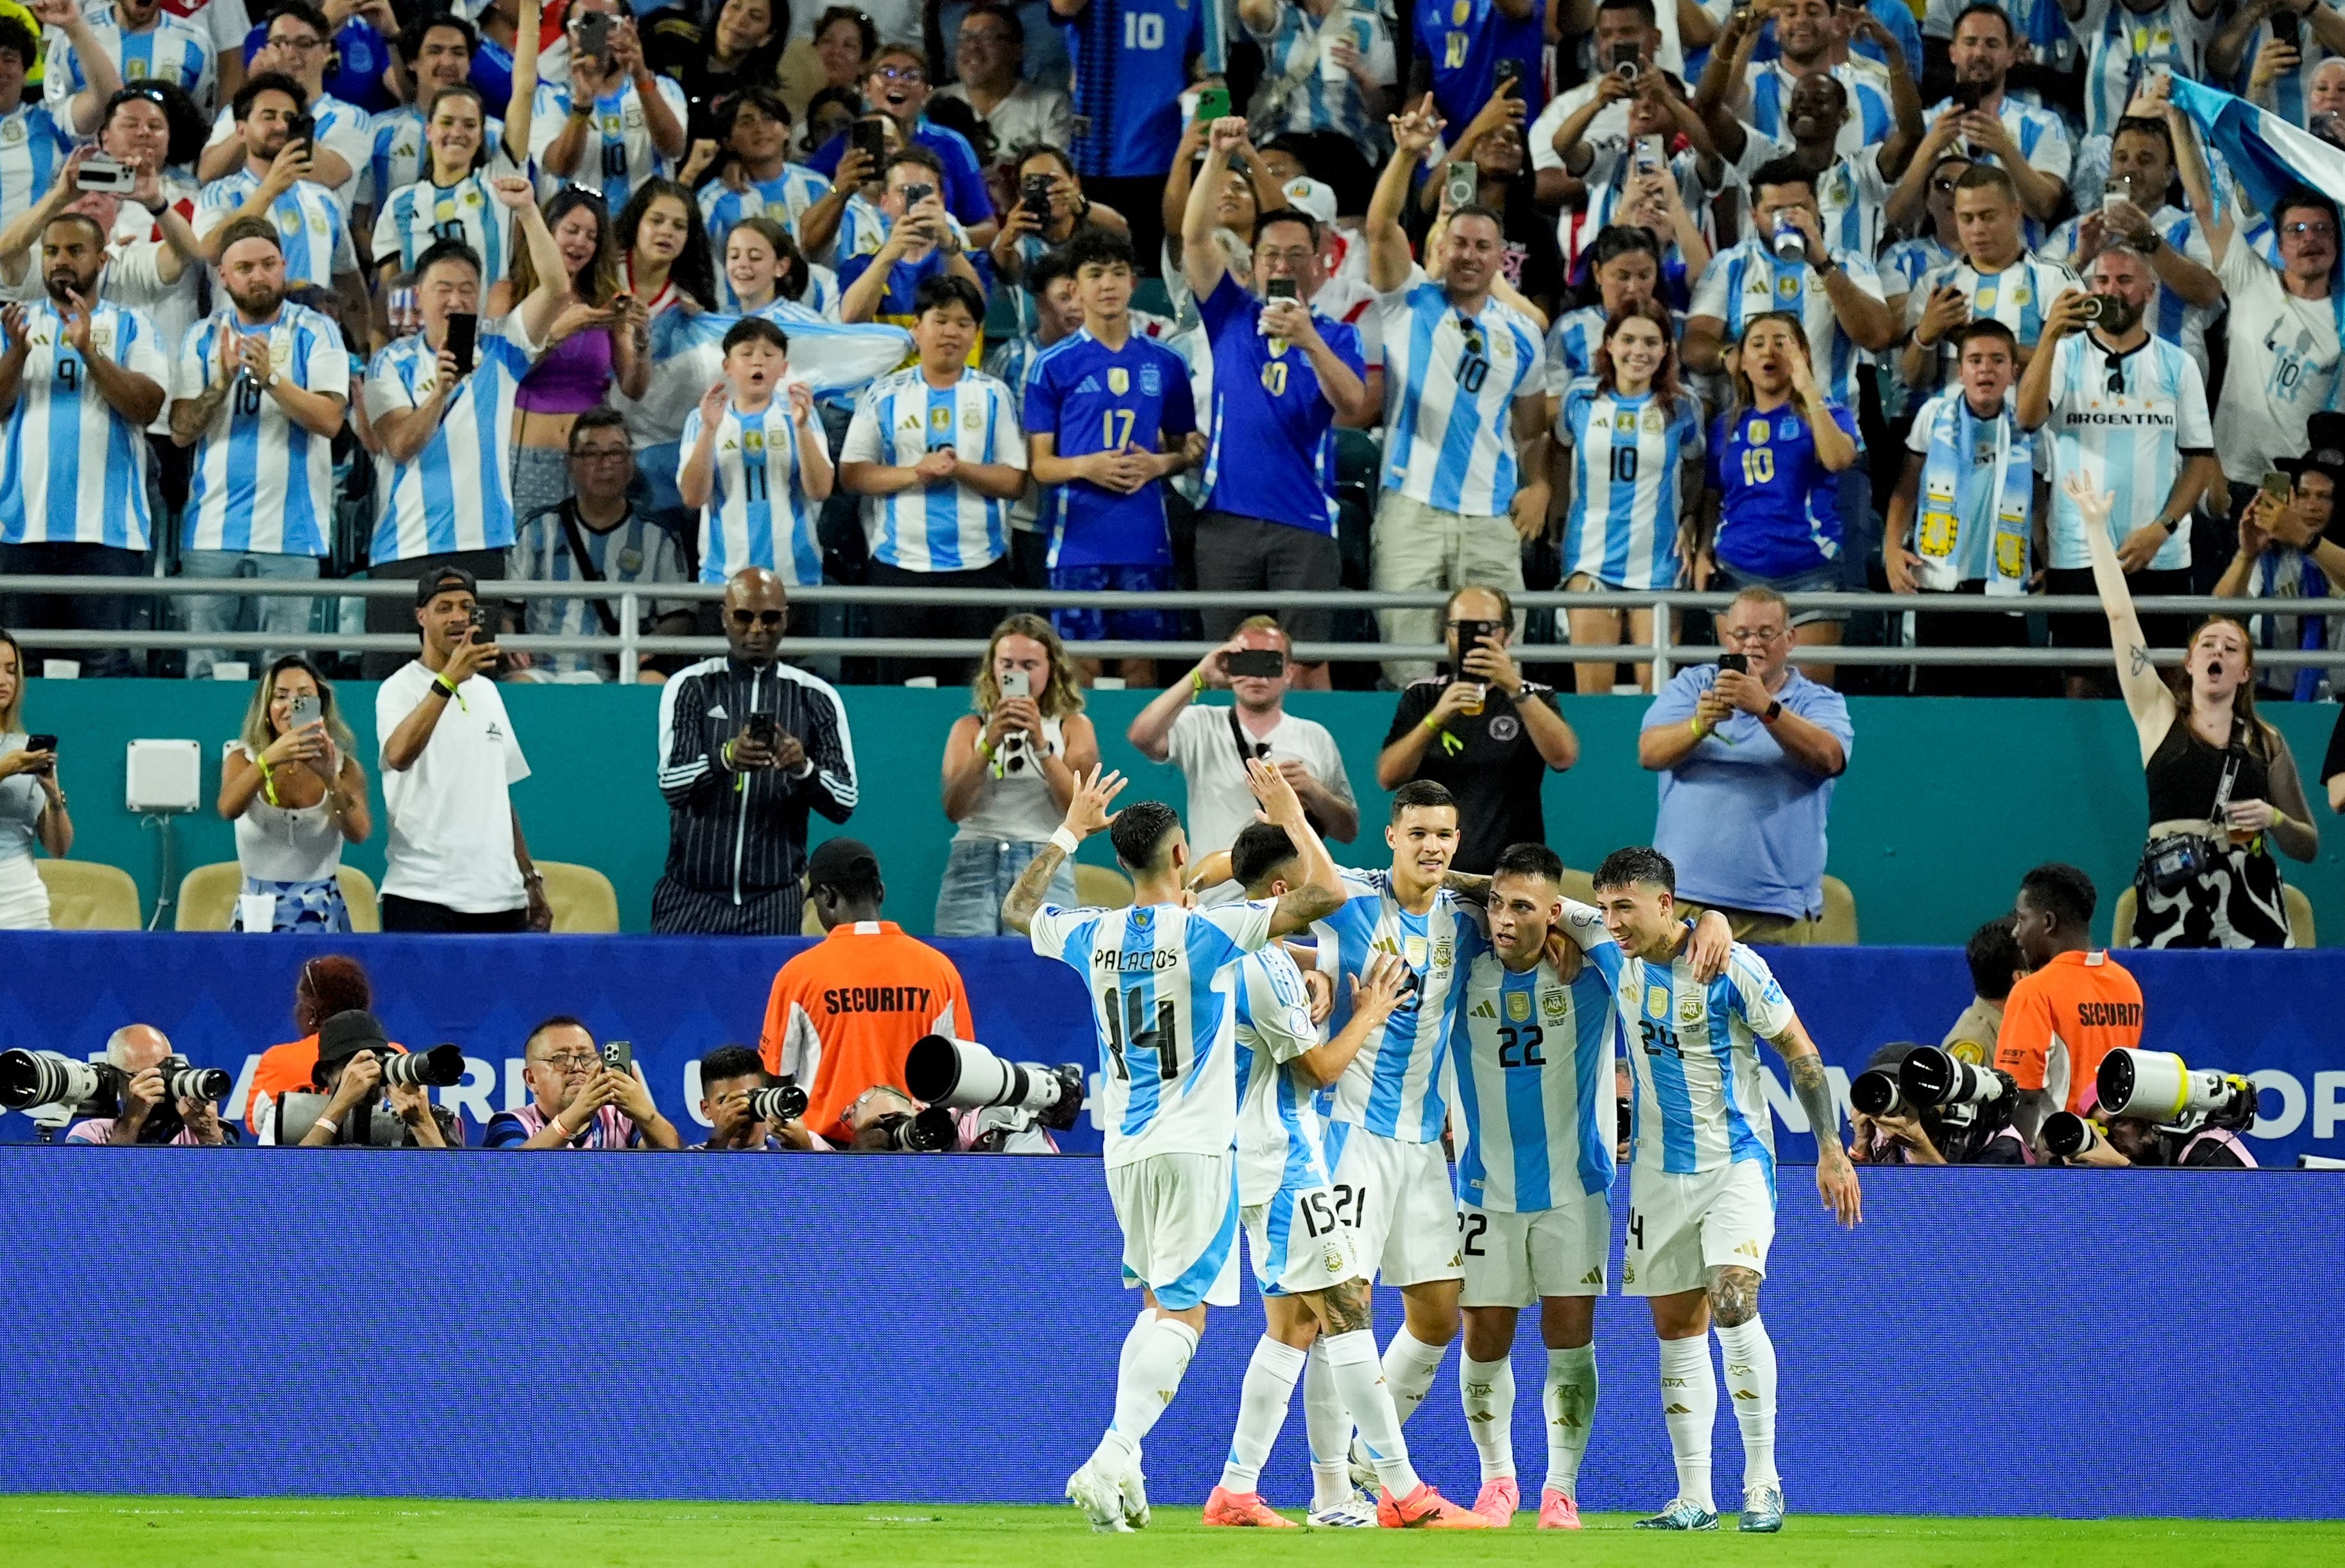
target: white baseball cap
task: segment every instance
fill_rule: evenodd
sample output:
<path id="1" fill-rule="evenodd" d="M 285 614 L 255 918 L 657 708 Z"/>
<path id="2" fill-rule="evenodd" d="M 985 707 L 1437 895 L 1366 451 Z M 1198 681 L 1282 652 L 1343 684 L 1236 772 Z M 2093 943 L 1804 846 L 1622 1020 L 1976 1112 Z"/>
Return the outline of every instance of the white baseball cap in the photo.
<path id="1" fill-rule="evenodd" d="M 1329 186 L 1305 177 L 1288 182 L 1283 189 L 1293 207 L 1306 213 L 1323 226 L 1333 224 L 1336 216 L 1336 200 L 1335 193 Z"/>

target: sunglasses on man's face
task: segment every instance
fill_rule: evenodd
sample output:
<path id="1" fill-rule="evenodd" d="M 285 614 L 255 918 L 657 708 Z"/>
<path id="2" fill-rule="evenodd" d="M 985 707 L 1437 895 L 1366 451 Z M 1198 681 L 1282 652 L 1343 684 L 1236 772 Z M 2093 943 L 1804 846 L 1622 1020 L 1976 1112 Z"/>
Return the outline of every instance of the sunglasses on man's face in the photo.
<path id="1" fill-rule="evenodd" d="M 753 625 L 773 628 L 779 628 L 786 620 L 786 612 L 774 610 L 754 612 L 737 609 L 728 612 L 733 624 L 745 629 Z"/>

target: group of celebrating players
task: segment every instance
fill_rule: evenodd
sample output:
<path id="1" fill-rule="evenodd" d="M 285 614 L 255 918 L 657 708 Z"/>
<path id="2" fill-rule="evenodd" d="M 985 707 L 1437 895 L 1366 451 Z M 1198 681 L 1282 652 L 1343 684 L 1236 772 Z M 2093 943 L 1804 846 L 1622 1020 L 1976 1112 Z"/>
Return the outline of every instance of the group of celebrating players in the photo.
<path id="1" fill-rule="evenodd" d="M 1141 1445 L 1175 1393 L 1212 1306 L 1236 1305 L 1237 1230 L 1244 1229 L 1268 1329 L 1250 1361 L 1226 1468 L 1204 1509 L 1206 1524 L 1294 1528 L 1260 1496 L 1257 1478 L 1303 1381 L 1317 1525 L 1503 1529 L 1521 1502 L 1511 1445 L 1516 1314 L 1537 1302 L 1549 1364 L 1542 1400 L 1549 1446 L 1538 1527 L 1578 1529 L 1577 1478 L 1598 1401 L 1592 1312 L 1609 1279 L 1617 1038 L 1633 1069 L 1632 1179 L 1621 1290 L 1649 1298 L 1660 1345 L 1662 1404 L 1677 1471 L 1677 1495 L 1639 1528 L 1715 1531 L 1710 1450 L 1718 1397 L 1707 1340 L 1714 1319 L 1745 1454 L 1741 1530 L 1780 1531 L 1785 1504 L 1773 1454 L 1777 1366 L 1757 1304 L 1774 1229 L 1775 1167 L 1758 1040 L 1781 1052 L 1819 1145 L 1818 1189 L 1843 1225 L 1858 1223 L 1862 1201 L 1820 1056 L 1767 966 L 1715 914 L 1682 918 L 1669 860 L 1648 847 L 1616 851 L 1597 872 L 1595 907 L 1563 897 L 1561 861 L 1542 844 L 1509 845 L 1487 878 L 1451 872 L 1459 813 L 1444 786 L 1419 780 L 1396 793 L 1387 827 L 1388 870 L 1338 870 L 1287 780 L 1257 760 L 1248 769 L 1261 814 L 1227 852 L 1193 865 L 1177 814 L 1152 800 L 1110 811 L 1126 781 L 1094 767 L 1005 905 L 1006 920 L 1081 976 L 1095 1009 L 1107 1181 L 1123 1239 L 1122 1271 L 1145 1301 L 1121 1350 L 1113 1421 L 1066 1490 L 1099 1532 L 1127 1532 L 1148 1522 Z M 1471 1510 L 1444 1498 L 1412 1468 L 1401 1428 L 1424 1400 L 1463 1317 L 1462 1404 L 1481 1459 L 1482 1487 Z M 1041 904 L 1051 876 L 1088 835 L 1105 830 L 1135 887 L 1131 907 L 1065 909 Z M 1369 1285 L 1379 1275 L 1402 1293 L 1405 1321 L 1379 1356 L 1371 1328 Z M 1198 892 L 1233 878 L 1244 899 L 1199 906 Z"/>

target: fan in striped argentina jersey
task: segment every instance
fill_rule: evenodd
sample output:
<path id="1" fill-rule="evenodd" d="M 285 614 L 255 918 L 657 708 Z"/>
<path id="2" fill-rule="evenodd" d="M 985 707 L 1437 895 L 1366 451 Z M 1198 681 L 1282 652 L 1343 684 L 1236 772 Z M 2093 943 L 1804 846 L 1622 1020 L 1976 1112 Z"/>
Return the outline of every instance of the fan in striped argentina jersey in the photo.
<path id="1" fill-rule="evenodd" d="M 2108 174 L 2099 205 L 2056 228 L 2039 253 L 2082 274 L 2105 246 L 2122 242 L 2148 258 L 2160 285 L 2147 318 L 2151 332 L 2203 363 L 2207 325 L 2224 299 L 2223 283 L 2214 275 L 2212 249 L 2196 214 L 2166 199 L 2175 174 L 2175 154 L 2170 133 L 2162 119 L 2127 118 L 2107 140 Z"/>
<path id="2" fill-rule="evenodd" d="M 54 25 L 42 87 L 50 111 L 81 135 L 96 131 L 106 96 L 93 90 L 84 58 L 102 56 L 123 84 L 169 79 L 186 90 L 208 116 L 215 109 L 217 53 L 205 26 L 173 15 L 150 0 L 131 0 L 117 5 L 76 6 L 73 22 Z M 131 31 L 124 28 L 125 15 L 132 20 Z"/>
<path id="3" fill-rule="evenodd" d="M 359 271 L 345 205 L 333 189 L 307 177 L 308 164 L 297 157 L 284 159 L 296 118 L 305 112 L 302 99 L 284 86 L 287 79 L 266 73 L 239 91 L 234 136 L 241 137 L 247 155 L 239 167 L 202 187 L 192 226 L 210 258 L 217 258 L 216 237 L 228 222 L 241 217 L 264 217 L 276 224 L 284 248 L 288 285 L 332 288 L 337 278 Z"/>
<path id="4" fill-rule="evenodd" d="M 779 325 L 752 317 L 736 322 L 723 338 L 724 373 L 685 422 L 676 484 L 685 505 L 701 510 L 700 551 L 702 582 L 723 582 L 744 566 L 766 567 L 793 587 L 820 582 L 823 553 L 815 533 L 814 506 L 829 497 L 835 478 L 823 427 L 814 412 L 812 395 L 805 381 L 787 379 L 787 339 Z"/>
<path id="5" fill-rule="evenodd" d="M 1872 67 L 1847 61 L 1836 66 L 1823 65 L 1832 43 L 1832 6 L 1820 3 L 1786 7 L 1811 15 L 1778 23 L 1795 31 L 1803 24 L 1813 29 L 1814 47 L 1805 65 L 1795 65 L 1788 55 L 1773 62 L 1751 65 L 1746 74 L 1748 120 L 1757 134 L 1771 140 L 1790 138 L 1790 125 L 1798 114 L 1797 95 L 1816 76 L 1826 76 L 1840 88 L 1841 110 L 1831 122 L 1836 153 L 1850 157 L 1886 140 L 1893 123 L 1890 92 Z"/>
<path id="6" fill-rule="evenodd" d="M 1852 150 L 1837 144 L 1836 132 L 1848 122 L 1846 89 L 1834 75 L 1812 71 L 1792 86 L 1781 125 L 1771 136 L 1721 116 L 1715 127 L 1721 149 L 1747 182 L 1775 159 L 1790 157 L 1812 171 L 1825 238 L 1832 248 L 1873 258 L 1883 235 L 1888 195 L 1903 176 L 1924 134 L 1918 93 L 1908 73 L 1893 74 L 1894 121 Z"/>
<path id="7" fill-rule="evenodd" d="M 484 278 L 494 285 L 510 272 L 512 227 L 492 196 L 490 181 L 524 173 L 514 160 L 513 147 L 526 145 L 528 110 L 523 109 L 509 133 L 487 115 L 480 91 L 466 83 L 436 90 L 421 137 L 425 146 L 419 159 L 411 160 L 409 177 L 396 186 L 377 189 L 371 251 L 387 290 L 391 276 L 411 269 L 418 256 L 441 238 L 461 240 L 482 257 Z"/>
<path id="8" fill-rule="evenodd" d="M 1616 224 L 1598 233 L 1583 255 L 1589 276 L 1599 288 L 1599 303 L 1560 313 L 1548 332 L 1544 351 L 1548 371 L 1548 396 L 1558 400 L 1573 381 L 1595 374 L 1595 357 L 1608 321 L 1638 302 L 1662 296 L 1663 267 L 1657 239 L 1649 229 Z M 1683 329 L 1680 321 L 1672 325 L 1672 339 Z"/>
<path id="9" fill-rule="evenodd" d="M 12 223 L 54 186 L 75 138 L 66 123 L 44 102 L 25 93 L 19 69 L 12 94 L 15 101 L 0 111 L 0 228 Z M 14 16 L 0 18 L 0 52 L 18 56 L 23 66 L 38 63 L 38 46 L 30 28 Z"/>
<path id="10" fill-rule="evenodd" d="M 170 377 L 167 354 L 151 322 L 140 313 L 96 299 L 104 235 L 86 215 L 69 214 L 52 220 L 42 235 L 40 258 L 49 297 L 0 309 L 7 342 L 0 359 L 0 391 L 8 399 L 5 463 L 0 465 L 0 544 L 81 543 L 143 552 L 151 546 L 145 429 L 160 411 Z"/>
<path id="11" fill-rule="evenodd" d="M 1818 177 L 1792 160 L 1779 159 L 1754 174 L 1751 185 L 1753 234 L 1739 245 L 1718 253 L 1697 284 L 1689 314 L 1683 351 L 1690 366 L 1716 366 L 1722 344 L 1739 339 L 1751 316 L 1783 311 L 1799 317 L 1808 339 L 1812 363 L 1828 398 L 1847 407 L 1856 408 L 1855 371 L 1867 359 L 1866 344 L 1886 345 L 1895 338 L 1895 323 L 1886 309 L 1880 278 L 1867 254 L 1818 244 L 1826 237 L 1815 191 Z M 1807 242 L 1798 259 L 1784 259 L 1773 249 L 1771 238 L 1779 221 L 1798 228 Z"/>
<path id="12" fill-rule="evenodd" d="M 2078 281 L 2066 267 L 2027 251 L 2023 241 L 2020 200 L 2005 170 L 1978 165 L 1955 180 L 1954 207 L 1962 255 L 1920 279 L 1906 297 L 1906 323 L 1913 335 L 1903 361 L 1907 380 L 1919 394 L 1953 381 L 1956 352 L 1950 332 L 1964 321 L 1985 317 L 2011 327 L 2025 357 L 2033 354 L 2053 300 Z"/>
<path id="13" fill-rule="evenodd" d="M 1699 486 L 1686 483 L 1689 470 L 1700 463 L 1703 447 L 1700 410 L 1696 400 L 1676 389 L 1674 358 L 1664 313 L 1650 302 L 1612 322 L 1606 338 L 1606 375 L 1576 382 L 1564 393 L 1555 437 L 1572 455 L 1563 472 L 1570 493 L 1561 568 L 1567 576 L 1586 575 L 1606 589 L 1675 587 L 1685 561 L 1679 539 Z"/>
<path id="14" fill-rule="evenodd" d="M 1012 390 L 994 377 L 965 367 L 967 349 L 976 339 L 982 299 L 961 279 L 924 282 L 918 296 L 914 334 L 921 362 L 878 379 L 864 392 L 840 452 L 841 478 L 848 489 L 861 494 L 865 531 L 874 561 L 904 572 L 970 572 L 990 565 L 1007 553 L 1009 507 L 1024 491 L 1027 459 Z"/>

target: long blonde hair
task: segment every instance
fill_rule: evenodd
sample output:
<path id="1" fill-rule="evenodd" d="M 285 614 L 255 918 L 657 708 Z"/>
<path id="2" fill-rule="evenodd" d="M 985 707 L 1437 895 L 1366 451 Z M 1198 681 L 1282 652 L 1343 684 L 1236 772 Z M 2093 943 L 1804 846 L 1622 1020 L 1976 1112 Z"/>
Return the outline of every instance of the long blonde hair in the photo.
<path id="1" fill-rule="evenodd" d="M 982 717 L 1002 700 L 994 662 L 1000 642 L 1013 634 L 1031 639 L 1045 647 L 1051 673 L 1045 690 L 1036 697 L 1039 711 L 1046 718 L 1063 718 L 1081 711 L 1083 700 L 1071 663 L 1058 634 L 1045 617 L 1021 612 L 1006 617 L 992 632 L 980 666 L 972 685 L 972 710 Z"/>
<path id="2" fill-rule="evenodd" d="M 13 635 L 4 629 L 0 629 L 0 644 L 5 644 L 15 656 L 15 684 L 14 693 L 6 705 L 0 708 L 0 734 L 16 733 L 21 727 L 21 713 L 26 688 L 28 673 L 22 646 Z"/>
<path id="3" fill-rule="evenodd" d="M 357 744 L 353 733 L 340 716 L 331 685 L 305 656 L 290 653 L 272 662 L 257 683 L 244 719 L 240 738 L 244 747 L 256 760 L 279 736 L 269 712 L 276 677 L 288 671 L 298 670 L 309 675 L 317 687 L 325 730 L 346 761 L 354 757 Z"/>

